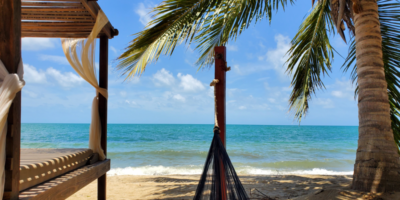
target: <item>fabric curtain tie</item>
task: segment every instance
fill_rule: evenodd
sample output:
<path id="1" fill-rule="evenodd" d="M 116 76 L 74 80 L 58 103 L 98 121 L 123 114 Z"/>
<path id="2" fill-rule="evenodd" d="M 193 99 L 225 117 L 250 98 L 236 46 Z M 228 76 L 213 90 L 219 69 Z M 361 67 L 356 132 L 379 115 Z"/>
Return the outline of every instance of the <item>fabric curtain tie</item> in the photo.
<path id="1" fill-rule="evenodd" d="M 216 91 L 215 87 L 216 87 L 217 83 L 219 83 L 219 80 L 218 79 L 214 79 L 210 84 L 211 87 L 214 87 L 214 102 L 215 106 L 214 107 L 215 111 L 214 109 L 215 113 L 215 127 L 218 127 L 219 127 L 218 123 L 217 116 L 217 104 Z M 219 128 L 218 128 L 218 132 L 219 130 Z"/>
<path id="2" fill-rule="evenodd" d="M 23 64 L 21 60 L 18 66 L 17 74 L 13 73 L 14 74 L 9 74 L 9 73 L 1 60 L 0 61 L 0 200 L 3 198 L 5 181 L 5 173 L 6 151 L 6 144 L 7 124 L 7 120 L 9 109 L 17 93 L 24 87 L 25 83 L 23 79 Z"/>
<path id="3" fill-rule="evenodd" d="M 107 99 L 108 99 L 108 90 L 104 88 L 96 87 L 96 92 L 98 97 L 99 95 L 100 94 Z"/>
<path id="4" fill-rule="evenodd" d="M 90 126 L 89 131 L 89 148 L 93 150 L 94 153 L 98 153 L 100 160 L 107 159 L 101 146 L 101 135 L 102 129 L 100 118 L 98 104 L 99 106 L 99 93 L 107 99 L 108 99 L 108 93 L 107 89 L 99 87 L 99 85 L 96 76 L 96 71 L 94 59 L 95 48 L 95 44 L 97 37 L 101 31 L 104 26 L 108 23 L 108 19 L 102 10 L 99 10 L 96 21 L 91 33 L 87 39 L 77 39 L 67 38 L 61 39 L 63 50 L 65 54 L 68 61 L 74 70 L 86 81 L 96 89 L 96 95 L 93 100 L 92 105 L 92 117 Z"/>

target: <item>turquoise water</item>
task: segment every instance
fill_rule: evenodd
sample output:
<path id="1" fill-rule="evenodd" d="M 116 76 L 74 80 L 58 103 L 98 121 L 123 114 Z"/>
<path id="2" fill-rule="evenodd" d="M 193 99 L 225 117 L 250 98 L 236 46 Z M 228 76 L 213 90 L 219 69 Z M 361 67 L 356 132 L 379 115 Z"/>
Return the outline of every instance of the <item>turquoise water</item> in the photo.
<path id="1" fill-rule="evenodd" d="M 239 174 L 352 174 L 357 145 L 358 133 L 358 127 L 344 126 L 274 126 L 252 125 L 227 125 L 227 151 L 236 169 Z M 112 159 L 112 170 L 108 173 L 112 175 L 127 174 L 200 174 L 213 136 L 213 125 L 171 125 L 149 124 L 108 124 L 108 157 Z M 88 142 L 89 124 L 22 124 L 22 148 L 87 148 Z"/>

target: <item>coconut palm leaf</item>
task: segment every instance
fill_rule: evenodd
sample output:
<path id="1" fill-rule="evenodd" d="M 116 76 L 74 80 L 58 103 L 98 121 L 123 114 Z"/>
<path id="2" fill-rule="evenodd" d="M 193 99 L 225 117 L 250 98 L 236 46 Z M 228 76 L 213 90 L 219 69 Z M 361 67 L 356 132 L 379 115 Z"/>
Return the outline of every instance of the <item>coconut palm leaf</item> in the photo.
<path id="1" fill-rule="evenodd" d="M 311 95 L 315 94 L 316 90 L 325 88 L 320 76 L 322 76 L 329 73 L 331 69 L 331 63 L 333 59 L 333 49 L 329 41 L 328 33 L 333 31 L 334 27 L 330 13 L 330 0 L 319 0 L 310 15 L 306 18 L 300 27 L 298 32 L 292 41 L 292 46 L 288 52 L 289 58 L 287 62 L 288 64 L 287 72 L 293 76 L 292 83 L 293 89 L 289 100 L 290 110 L 294 112 L 295 118 L 301 121 L 302 117 L 306 114 L 309 107 L 308 103 L 311 99 Z"/>
<path id="2" fill-rule="evenodd" d="M 116 69 L 122 69 L 124 74 L 126 74 L 128 79 L 136 74 L 141 74 L 145 69 L 148 64 L 157 60 L 161 54 L 172 54 L 176 45 L 183 41 L 184 39 L 193 37 L 197 30 L 197 25 L 203 23 L 203 15 L 207 15 L 211 9 L 213 7 L 221 2 L 220 0 L 166 0 L 160 5 L 154 8 L 153 13 L 155 13 L 154 18 L 144 30 L 136 34 L 134 39 L 126 50 L 119 58 L 120 62 Z"/>
<path id="3" fill-rule="evenodd" d="M 294 0 L 166 0 L 161 4 L 153 9 L 154 18 L 144 30 L 136 34 L 134 39 L 119 58 L 120 62 L 116 69 L 123 70 L 123 75 L 127 75 L 127 79 L 137 74 L 141 74 L 145 69 L 147 65 L 157 60 L 161 54 L 167 55 L 171 55 L 178 44 L 185 42 L 189 44 L 195 39 L 200 43 L 196 48 L 203 54 L 197 63 L 201 66 L 211 63 L 213 59 L 212 47 L 226 44 L 229 38 L 235 37 L 251 24 L 254 19 L 258 20 L 264 17 L 271 18 L 272 10 L 278 9 L 280 5 L 284 7 L 288 1 L 293 4 Z M 206 38 L 194 37 L 197 35 L 201 36 Z"/>
<path id="4" fill-rule="evenodd" d="M 266 17 L 271 21 L 272 14 L 272 10 L 278 10 L 280 4 L 284 10 L 288 2 L 287 0 L 265 0 L 261 1 L 253 0 L 231 0 L 226 2 L 226 6 L 222 7 L 219 15 L 210 16 L 206 21 L 206 29 L 202 29 L 200 33 L 196 37 L 196 42 L 198 43 L 197 50 L 202 53 L 197 62 L 196 63 L 200 68 L 204 66 L 211 65 L 214 61 L 213 54 L 214 56 L 214 47 L 219 46 L 226 45 L 230 39 L 236 40 L 239 35 L 253 23 L 253 19 L 256 24 L 260 20 Z M 295 0 L 289 0 L 292 5 Z"/>
<path id="5" fill-rule="evenodd" d="M 400 73 L 399 69 L 400 65 L 400 49 L 399 51 L 400 43 L 400 4 L 398 1 L 388 0 L 378 0 L 380 24 L 381 28 L 383 57 L 385 74 L 391 111 L 392 128 L 395 140 L 398 146 L 400 147 L 400 102 L 399 104 L 400 97 L 400 93 L 399 89 L 400 85 Z M 353 82 L 357 86 L 357 76 L 356 69 L 357 67 L 355 62 L 356 58 L 356 54 L 355 41 L 353 40 L 349 49 L 349 53 L 343 65 L 343 68 L 345 72 L 351 69 L 351 75 Z M 356 87 L 355 96 L 358 94 L 358 87 Z"/>

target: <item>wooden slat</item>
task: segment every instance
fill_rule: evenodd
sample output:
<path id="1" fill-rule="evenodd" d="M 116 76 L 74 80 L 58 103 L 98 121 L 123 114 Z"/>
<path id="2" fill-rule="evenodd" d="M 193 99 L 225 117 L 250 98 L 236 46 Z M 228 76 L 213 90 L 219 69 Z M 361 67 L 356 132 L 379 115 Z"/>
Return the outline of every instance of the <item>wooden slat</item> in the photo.
<path id="1" fill-rule="evenodd" d="M 85 10 L 86 11 L 57 11 L 49 10 L 43 11 L 33 10 L 29 10 L 27 11 L 23 11 L 22 14 L 67 14 L 74 15 L 72 14 L 81 15 L 90 15 L 91 17 L 90 13 Z"/>
<path id="2" fill-rule="evenodd" d="M 46 26 L 50 27 L 57 26 L 89 26 L 93 27 L 94 26 L 94 22 L 59 22 L 47 22 L 29 21 L 22 21 L 22 27 L 27 26 Z"/>
<path id="3" fill-rule="evenodd" d="M 28 17 L 24 16 L 23 19 L 26 20 L 38 20 L 54 22 L 58 21 L 65 22 L 63 21 L 68 22 L 93 22 L 93 20 L 91 19 L 74 19 L 70 18 L 72 19 L 64 18 L 42 18 L 32 17 Z"/>
<path id="4" fill-rule="evenodd" d="M 61 27 L 57 28 L 58 27 L 50 28 L 45 28 L 39 27 L 41 28 L 35 27 L 31 28 L 23 28 L 22 31 L 25 32 L 53 32 L 58 33 L 62 32 L 69 33 L 90 33 L 92 29 L 90 28 L 92 27 L 86 28 L 75 27 L 73 28 L 65 28 Z"/>
<path id="5" fill-rule="evenodd" d="M 5 66 L 9 73 L 16 73 L 21 59 L 21 0 L 9 0 L 5 1 L 3 0 L 0 4 L 0 58 Z M 19 187 L 19 173 L 20 151 L 20 134 L 21 100 L 21 93 L 18 91 L 9 109 L 9 113 L 7 119 L 8 129 L 7 127 L 6 144 L 6 167 L 11 168 L 5 170 L 6 178 L 5 176 L 4 200 L 9 199 L 14 200 L 18 199 Z"/>
<path id="6" fill-rule="evenodd" d="M 30 30 L 55 30 L 53 29 L 60 30 L 92 30 L 93 26 L 87 25 L 89 26 L 84 25 L 82 26 L 23 26 L 22 29 L 23 31 Z"/>
<path id="7" fill-rule="evenodd" d="M 60 3 L 44 2 L 22 2 L 22 6 L 25 7 L 29 6 L 46 7 L 82 7 L 82 5 L 83 4 L 74 2 L 72 3 Z"/>
<path id="8" fill-rule="evenodd" d="M 98 12 L 100 9 L 99 4 L 98 6 L 97 2 L 89 1 L 85 0 L 81 0 L 82 5 L 83 5 L 86 9 L 92 16 L 92 17 L 96 19 L 97 17 Z M 104 27 L 102 31 L 107 35 L 110 39 L 114 37 L 114 28 L 112 27 L 110 22 L 108 22 Z"/>
<path id="9" fill-rule="evenodd" d="M 83 34 L 85 33 L 72 33 L 58 32 L 60 33 L 54 32 L 22 32 L 22 37 L 36 37 L 53 38 L 86 38 L 89 36 L 90 32 Z"/>
<path id="10" fill-rule="evenodd" d="M 77 16 L 66 17 L 52 16 L 52 17 L 40 15 L 23 15 L 21 16 L 22 20 L 37 20 L 54 21 L 85 21 L 94 22 L 94 21 L 91 17 L 81 16 L 83 17 Z"/>
<path id="11" fill-rule="evenodd" d="M 81 11 L 86 11 L 86 9 L 84 8 L 63 8 L 55 7 L 51 8 L 47 7 L 45 8 L 39 7 L 35 8 L 37 7 L 23 7 L 22 10 L 23 13 L 27 12 L 44 11 L 63 11 L 67 12 L 68 10 L 68 12 Z"/>
<path id="12" fill-rule="evenodd" d="M 86 12 L 87 13 L 81 12 L 32 12 L 28 13 L 22 13 L 22 15 L 26 15 L 41 16 L 53 17 L 53 16 L 70 17 L 75 17 L 73 16 L 81 17 L 92 18 L 90 14 Z"/>
<path id="13" fill-rule="evenodd" d="M 97 17 L 98 12 L 101 8 L 96 1 L 88 0 L 50 0 L 46 1 L 34 0 L 22 0 L 22 37 L 53 37 L 51 38 L 63 37 L 80 38 L 89 36 L 85 33 L 89 27 L 93 28 Z M 98 37 L 105 35 L 113 39 L 114 35 L 118 35 L 118 31 L 112 27 L 111 23 L 109 21 L 102 30 Z M 67 27 L 62 27 L 61 23 L 67 23 L 77 28 Z M 40 26 L 48 26 L 48 28 L 42 27 Z M 83 25 L 83 27 L 79 26 Z"/>
<path id="14" fill-rule="evenodd" d="M 91 29 L 55 29 L 57 30 L 51 29 L 43 29 L 39 30 L 33 29 L 22 29 L 23 33 L 36 33 L 34 32 L 41 33 L 46 33 L 50 32 L 55 33 L 62 33 L 79 34 L 89 34 L 91 31 Z"/>
<path id="15" fill-rule="evenodd" d="M 95 163 L 96 164 L 85 166 L 73 171 L 59 177 L 46 182 L 24 191 L 19 194 L 19 199 L 22 200 L 62 200 L 67 198 L 81 189 L 99 177 L 105 174 L 110 168 L 110 161 L 108 158 L 107 160 Z"/>
<path id="16" fill-rule="evenodd" d="M 94 20 L 90 15 L 80 14 L 50 14 L 34 13 L 36 14 L 30 13 L 22 13 L 22 17 L 28 16 L 32 17 L 49 18 L 55 18 L 53 17 L 60 18 L 67 18 L 84 19 L 91 19 L 93 22 Z"/>
<path id="17" fill-rule="evenodd" d="M 61 2 L 59 1 L 66 2 L 80 2 L 80 0 L 44 0 L 44 1 L 42 0 L 43 3 L 44 2 Z M 41 0 L 20 0 L 23 2 L 30 2 L 34 1 L 36 2 L 41 1 Z"/>

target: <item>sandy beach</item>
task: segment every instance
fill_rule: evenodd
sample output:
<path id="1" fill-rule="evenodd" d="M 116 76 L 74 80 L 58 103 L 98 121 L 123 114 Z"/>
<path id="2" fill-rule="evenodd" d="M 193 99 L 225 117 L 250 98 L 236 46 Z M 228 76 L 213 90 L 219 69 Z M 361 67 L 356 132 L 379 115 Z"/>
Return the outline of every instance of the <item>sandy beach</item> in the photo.
<path id="1" fill-rule="evenodd" d="M 400 193 L 374 194 L 352 191 L 350 187 L 352 176 L 333 176 L 311 175 L 269 175 L 267 176 L 256 175 L 252 176 L 240 176 L 242 182 L 247 192 L 251 199 L 262 199 L 269 200 L 273 199 L 314 200 L 340 200 L 351 199 L 374 200 L 400 200 Z M 193 199 L 199 178 L 199 175 L 168 175 L 164 176 L 107 176 L 108 186 L 107 195 L 108 199 L 128 200 L 129 199 Z M 68 199 L 69 200 L 77 200 L 75 199 L 89 200 L 96 199 L 96 182 L 93 182 Z"/>

